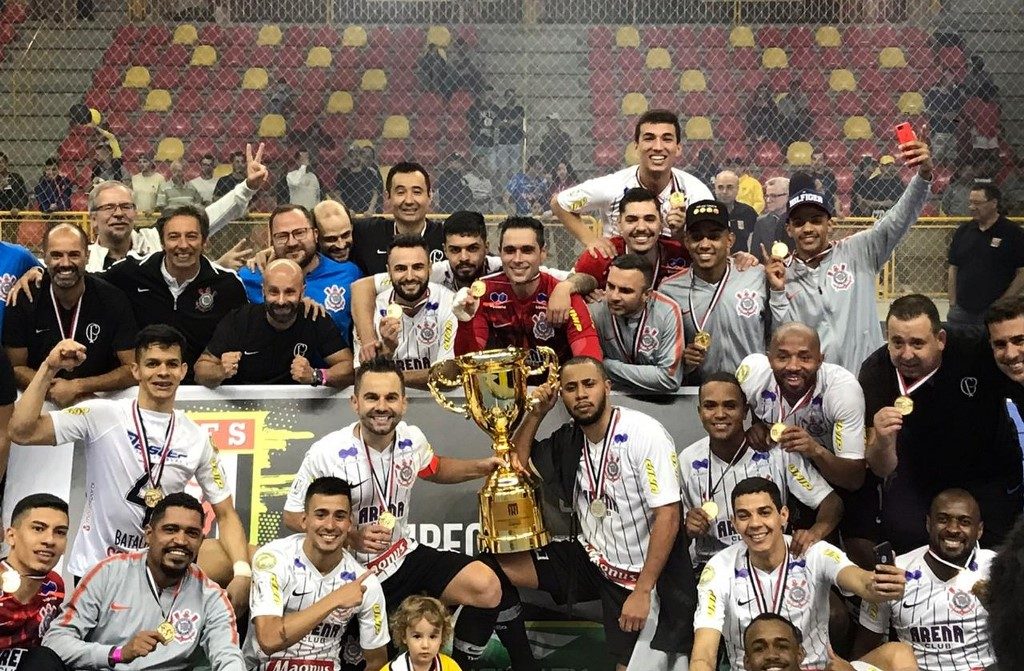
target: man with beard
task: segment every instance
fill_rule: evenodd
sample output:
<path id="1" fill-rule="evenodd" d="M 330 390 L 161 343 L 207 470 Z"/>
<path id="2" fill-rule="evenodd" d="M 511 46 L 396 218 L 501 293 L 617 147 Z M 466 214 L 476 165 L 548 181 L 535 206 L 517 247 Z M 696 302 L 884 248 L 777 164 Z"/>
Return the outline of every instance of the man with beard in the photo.
<path id="1" fill-rule="evenodd" d="M 184 671 L 194 668 L 194 657 L 201 652 L 209 661 L 213 671 L 243 671 L 245 667 L 239 645 L 235 616 L 225 593 L 194 564 L 203 539 L 204 511 L 199 501 L 182 491 L 168 495 L 154 507 L 145 531 L 148 549 L 143 552 L 114 554 L 98 563 L 82 580 L 64 611 L 45 636 L 42 644 L 57 654 L 61 662 L 35 667 L 41 671 L 60 671 L 87 668 L 113 668 L 145 658 L 137 668 L 156 668 L 168 671 Z"/>
<path id="2" fill-rule="evenodd" d="M 799 629 L 787 618 L 772 612 L 766 612 L 755 617 L 743 632 L 744 652 L 744 665 L 748 671 L 801 671 L 806 654 L 803 647 L 803 636 Z M 851 663 L 839 658 L 829 646 L 825 671 L 882 671 L 871 662 L 885 663 L 894 659 L 906 665 L 907 671 L 915 667 L 908 665 L 913 656 L 911 650 L 898 642 L 884 645 L 860 659 Z"/>
<path id="3" fill-rule="evenodd" d="M 350 215 L 347 208 L 342 204 L 334 200 L 326 199 L 317 204 L 313 209 L 312 213 L 317 231 L 320 251 L 330 259 L 339 263 L 348 263 L 352 245 L 353 228 Z"/>
<path id="4" fill-rule="evenodd" d="M 452 213 L 443 224 L 445 260 L 434 262 L 431 268 L 430 281 L 444 286 L 452 291 L 457 291 L 461 288 L 470 286 L 472 282 L 484 276 L 501 270 L 501 258 L 488 254 L 486 225 L 484 217 L 480 212 L 458 211 Z"/>
<path id="5" fill-rule="evenodd" d="M 269 229 L 274 259 L 289 259 L 298 264 L 305 276 L 305 296 L 318 303 L 322 304 L 346 340 L 351 336 L 351 322 L 350 289 L 352 282 L 361 276 L 359 269 L 354 263 L 334 261 L 318 251 L 318 232 L 311 213 L 301 205 L 286 204 L 278 207 L 270 214 Z M 261 303 L 263 299 L 263 283 L 262 272 L 249 267 L 239 269 L 239 276 L 244 284 L 249 300 L 253 303 Z"/>
<path id="6" fill-rule="evenodd" d="M 291 259 L 277 259 L 268 265 L 263 276 L 262 304 L 246 304 L 229 313 L 218 326 L 205 350 L 196 363 L 196 381 L 210 388 L 225 384 L 303 384 L 315 386 L 328 385 L 339 389 L 351 384 L 353 377 L 353 354 L 332 319 L 311 319 L 303 311 L 304 277 L 301 268 Z"/>
<path id="7" fill-rule="evenodd" d="M 285 668 L 335 669 L 335 661 L 347 661 L 343 644 L 346 625 L 354 620 L 358 626 L 360 647 L 366 663 L 365 671 L 379 671 L 387 662 L 388 629 L 384 596 L 379 579 L 355 560 L 346 548 L 347 537 L 353 524 L 351 494 L 352 486 L 340 478 L 328 476 L 314 479 L 306 489 L 302 519 L 303 533 L 272 541 L 257 550 L 254 559 L 253 589 L 250 599 L 252 624 L 243 647 L 247 668 L 262 671 Z"/>
<path id="8" fill-rule="evenodd" d="M 134 340 L 137 330 L 129 301 L 121 291 L 105 281 L 85 272 L 88 241 L 85 233 L 74 224 L 58 224 L 46 234 L 43 246 L 46 274 L 41 286 L 31 288 L 32 302 L 24 300 L 11 307 L 3 332 L 4 347 L 13 366 L 18 388 L 25 389 L 52 348 L 61 340 L 72 339 L 84 344 L 87 360 L 79 367 L 54 379 L 46 395 L 48 400 L 63 408 L 94 392 L 120 390 L 136 384 L 131 373 Z"/>
<path id="9" fill-rule="evenodd" d="M 374 293 L 372 278 L 363 278 L 353 288 L 354 310 L 359 321 L 365 320 L 370 326 L 356 329 L 359 334 L 368 333 L 367 339 L 357 338 L 356 343 L 357 355 L 360 361 L 382 356 L 393 359 L 403 375 L 406 385 L 425 389 L 430 368 L 433 364 L 453 357 L 458 321 L 453 313 L 455 294 L 447 288 L 429 281 L 430 267 L 427 246 L 421 237 L 400 236 L 391 242 L 388 258 L 388 282 L 381 292 Z"/>
<path id="10" fill-rule="evenodd" d="M 614 258 L 608 271 L 603 301 L 589 305 L 594 325 L 600 337 L 605 367 L 614 385 L 630 389 L 640 389 L 661 393 L 671 393 L 679 390 L 683 377 L 682 354 L 684 346 L 683 323 L 679 306 L 652 289 L 654 270 L 646 258 L 632 252 Z"/>
<path id="11" fill-rule="evenodd" d="M 403 378 L 392 360 L 377 358 L 364 362 L 356 373 L 354 390 L 350 402 L 358 421 L 319 440 L 309 448 L 293 481 L 285 506 L 283 520 L 288 529 L 301 530 L 307 486 L 319 477 L 335 476 L 353 484 L 352 513 L 357 526 L 349 531 L 349 546 L 355 550 L 356 559 L 374 571 L 382 583 L 386 603 L 394 610 L 408 595 L 422 593 L 439 598 L 449 605 L 463 604 L 455 635 L 453 655 L 462 666 L 481 656 L 501 610 L 521 608 L 515 588 L 503 589 L 496 574 L 483 563 L 460 553 L 442 552 L 418 542 L 411 533 L 409 520 L 412 491 L 418 477 L 439 484 L 454 484 L 488 476 L 501 462 L 497 457 L 469 460 L 437 456 L 421 430 L 402 421 L 408 405 Z M 529 645 L 524 640 L 514 653 L 529 655 Z"/>
<path id="12" fill-rule="evenodd" d="M 558 602 L 601 600 L 607 652 L 619 671 L 685 668 L 692 629 L 694 579 L 684 542 L 677 541 L 680 522 L 680 501 L 673 440 L 661 424 L 648 415 L 609 403 L 611 384 L 600 361 L 587 357 L 576 357 L 562 365 L 560 380 L 560 398 L 572 419 L 544 440 L 535 440 L 538 427 L 559 398 L 559 393 L 545 383 L 532 393 L 537 402 L 522 420 L 511 442 L 521 465 L 530 464 L 557 493 L 562 504 L 570 506 L 579 525 L 579 537 L 553 542 L 538 550 L 498 555 L 496 560 L 513 585 L 546 591 Z M 521 613 L 512 622 L 502 618 L 505 627 L 523 627 Z"/>
<path id="13" fill-rule="evenodd" d="M 1004 376 L 1004 393 L 1012 403 L 1017 414 L 1016 420 L 1021 422 L 1020 426 L 1024 426 L 1024 420 L 1019 419 L 1024 416 L 1024 297 L 1013 296 L 997 299 L 988 310 L 985 317 L 989 343 L 997 367 Z"/>
<path id="14" fill-rule="evenodd" d="M 990 641 L 987 609 L 976 593 L 975 585 L 987 583 L 990 565 L 996 552 L 980 548 L 978 542 L 984 528 L 979 507 L 973 497 L 963 489 L 950 489 L 942 492 L 933 500 L 926 521 L 928 544 L 896 557 L 895 565 L 906 572 L 907 584 L 902 606 L 892 603 L 862 604 L 855 649 L 871 649 L 887 638 L 891 627 L 895 629 L 898 639 L 912 647 L 921 671 L 945 671 L 949 669 L 983 669 L 996 662 Z"/>
<path id="15" fill-rule="evenodd" d="M 609 239 L 615 250 L 613 257 L 607 257 L 594 250 L 584 251 L 575 263 L 574 272 L 585 273 L 595 278 L 599 288 L 604 289 L 612 259 L 628 252 L 644 257 L 654 270 L 654 279 L 650 286 L 656 290 L 662 280 L 680 271 L 689 265 L 689 254 L 680 242 L 670 237 L 661 235 L 664 226 L 657 196 L 646 189 L 637 187 L 627 190 L 618 202 L 619 226 L 620 234 Z"/>

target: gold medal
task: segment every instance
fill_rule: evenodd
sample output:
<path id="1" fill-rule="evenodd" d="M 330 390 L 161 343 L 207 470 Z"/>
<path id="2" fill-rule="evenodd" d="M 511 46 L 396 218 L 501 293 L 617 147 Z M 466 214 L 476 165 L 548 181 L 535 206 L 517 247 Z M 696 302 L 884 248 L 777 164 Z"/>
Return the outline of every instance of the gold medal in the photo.
<path id="1" fill-rule="evenodd" d="M 403 314 L 403 310 L 398 304 L 392 303 L 387 306 L 386 312 L 386 317 L 393 319 L 400 319 Z"/>
<path id="2" fill-rule="evenodd" d="M 165 497 L 160 488 L 153 487 L 145 489 L 143 496 L 145 504 L 148 508 L 153 508 Z"/>
<path id="3" fill-rule="evenodd" d="M 685 209 L 687 204 L 685 194 L 678 191 L 673 191 L 669 197 L 669 203 L 672 209 Z"/>
<path id="4" fill-rule="evenodd" d="M 696 333 L 693 342 L 696 346 L 706 351 L 710 347 L 712 340 L 711 334 L 709 332 L 701 330 Z"/>
<path id="5" fill-rule="evenodd" d="M 19 572 L 12 568 L 2 572 L 0 575 L 0 587 L 4 593 L 12 594 L 18 591 L 22 584 L 22 578 Z"/>
<path id="6" fill-rule="evenodd" d="M 390 512 L 386 512 L 381 513 L 378 519 L 378 524 L 379 524 L 389 530 L 393 530 L 397 523 L 397 517 Z"/>
<path id="7" fill-rule="evenodd" d="M 781 439 L 784 433 L 787 428 L 787 425 L 781 422 L 777 422 L 771 425 L 770 432 L 770 437 L 772 441 L 778 443 Z"/>
<path id="8" fill-rule="evenodd" d="M 157 632 L 164 644 L 169 644 L 175 639 L 175 631 L 174 627 L 170 622 L 164 621 L 157 628 Z"/>
<path id="9" fill-rule="evenodd" d="M 713 520 L 717 518 L 719 511 L 719 507 L 715 501 L 709 500 L 701 503 L 701 509 Z"/>
<path id="10" fill-rule="evenodd" d="M 607 507 L 603 500 L 599 499 L 594 499 L 590 504 L 589 509 L 592 516 L 599 519 L 604 517 L 607 513 Z"/>
<path id="11" fill-rule="evenodd" d="M 904 416 L 911 414 L 914 408 L 914 402 L 909 396 L 901 395 L 895 399 L 893 405 L 900 414 Z"/>
<path id="12" fill-rule="evenodd" d="M 789 254 L 789 249 L 785 242 L 777 241 L 771 246 L 770 253 L 771 257 L 782 259 L 785 259 Z"/>
<path id="13" fill-rule="evenodd" d="M 471 296 L 477 299 L 481 298 L 486 292 L 486 283 L 480 280 L 476 280 L 470 285 L 469 292 Z"/>

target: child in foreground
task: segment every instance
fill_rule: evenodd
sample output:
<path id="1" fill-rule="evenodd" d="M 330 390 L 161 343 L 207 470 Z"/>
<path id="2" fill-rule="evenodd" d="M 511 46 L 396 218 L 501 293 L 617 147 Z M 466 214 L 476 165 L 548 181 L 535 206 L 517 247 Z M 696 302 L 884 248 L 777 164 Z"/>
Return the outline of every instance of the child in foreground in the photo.
<path id="1" fill-rule="evenodd" d="M 442 602 L 434 598 L 422 596 L 410 596 L 403 601 L 392 618 L 392 640 L 398 645 L 405 648 L 404 652 L 384 667 L 383 671 L 462 671 L 454 660 L 440 652 L 441 646 L 452 638 L 453 626 L 449 612 Z"/>

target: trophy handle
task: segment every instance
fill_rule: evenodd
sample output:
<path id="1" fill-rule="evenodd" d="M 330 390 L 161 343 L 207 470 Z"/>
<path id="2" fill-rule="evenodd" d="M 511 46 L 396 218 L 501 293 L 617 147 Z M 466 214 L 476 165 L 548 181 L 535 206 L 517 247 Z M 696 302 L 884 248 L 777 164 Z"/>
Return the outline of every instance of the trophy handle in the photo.
<path id="1" fill-rule="evenodd" d="M 560 368 L 557 356 L 552 348 L 544 346 L 539 346 L 535 348 L 542 360 L 541 364 L 537 367 L 528 370 L 528 376 L 532 377 L 547 372 L 547 379 L 545 382 L 557 390 L 559 386 L 559 376 Z"/>
<path id="2" fill-rule="evenodd" d="M 427 382 L 429 390 L 437 403 L 447 410 L 468 417 L 468 408 L 465 403 L 458 405 L 448 399 L 444 393 L 444 389 L 454 389 L 462 386 L 461 380 L 452 380 L 444 375 L 444 367 L 455 362 L 451 360 L 436 363 L 430 368 Z"/>

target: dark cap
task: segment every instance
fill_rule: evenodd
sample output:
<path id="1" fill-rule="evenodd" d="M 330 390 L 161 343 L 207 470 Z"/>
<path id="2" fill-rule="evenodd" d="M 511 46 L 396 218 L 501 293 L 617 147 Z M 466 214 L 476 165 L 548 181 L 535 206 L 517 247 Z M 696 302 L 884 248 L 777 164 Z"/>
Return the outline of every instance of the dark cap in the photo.
<path id="1" fill-rule="evenodd" d="M 688 229 L 698 223 L 703 222 L 707 222 L 715 224 L 724 229 L 729 229 L 729 217 L 727 205 L 715 200 L 702 200 L 689 205 L 685 214 L 684 229 Z"/>
<path id="2" fill-rule="evenodd" d="M 805 205 L 816 207 L 830 216 L 834 216 L 833 207 L 825 195 L 816 189 L 815 177 L 805 173 L 799 172 L 792 175 L 790 181 L 790 192 L 788 203 L 787 213 L 790 214 L 798 207 Z"/>

